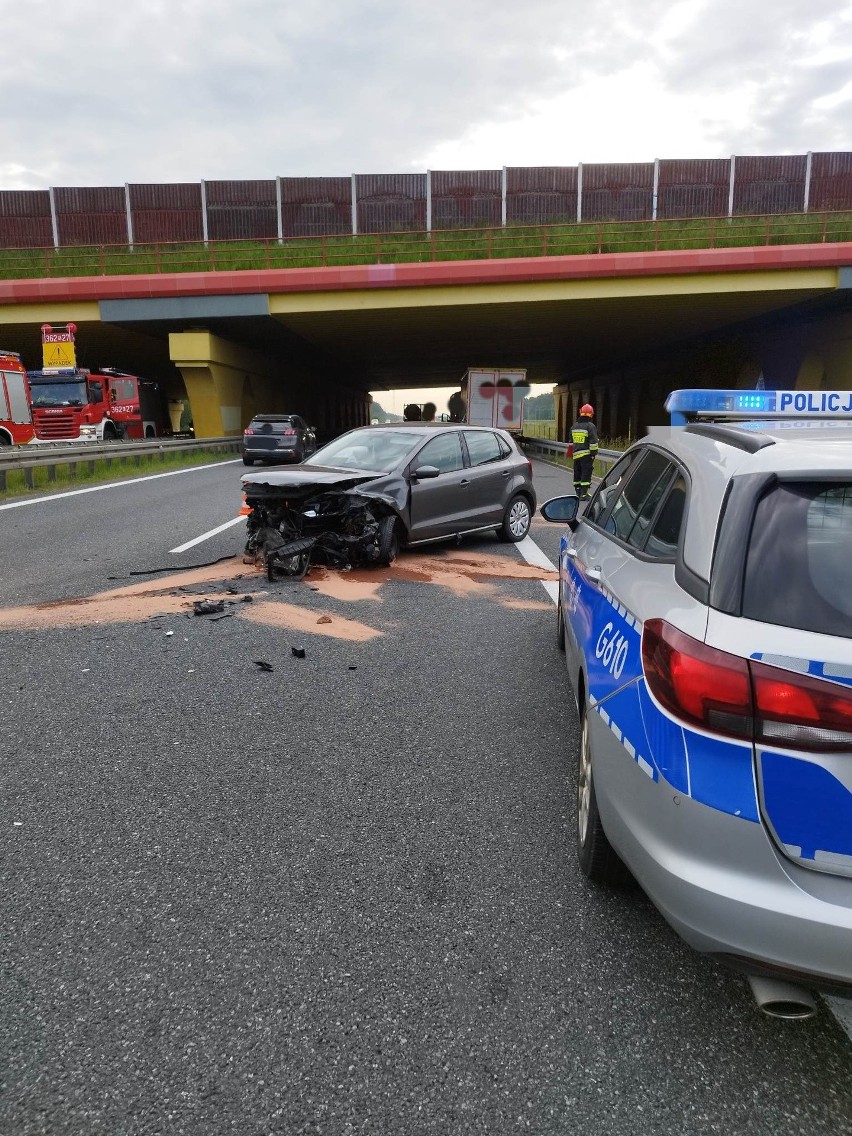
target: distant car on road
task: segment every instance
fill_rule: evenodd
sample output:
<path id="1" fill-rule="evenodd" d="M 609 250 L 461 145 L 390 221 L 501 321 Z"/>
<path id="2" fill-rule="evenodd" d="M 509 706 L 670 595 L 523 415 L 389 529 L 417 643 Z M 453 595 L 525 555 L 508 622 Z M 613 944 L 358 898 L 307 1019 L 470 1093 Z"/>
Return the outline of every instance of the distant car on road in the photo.
<path id="1" fill-rule="evenodd" d="M 694 947 L 747 973 L 761 1009 L 781 1017 L 807 1016 L 814 1008 L 807 987 L 852 991 L 852 392 L 675 391 L 667 404 L 679 429 L 635 443 L 610 470 L 581 514 L 576 496 L 557 497 L 541 506 L 546 519 L 569 524 L 561 542 L 557 638 L 566 656 L 582 729 L 576 776 L 578 865 L 586 876 L 602 882 L 616 882 L 628 867 L 671 925 Z"/>
<path id="2" fill-rule="evenodd" d="M 531 464 L 506 431 L 455 424 L 403 423 L 356 428 L 327 444 L 293 470 L 245 474 L 241 481 L 249 510 L 247 552 L 265 560 L 269 570 L 293 573 L 305 570 L 310 558 L 333 564 L 389 564 L 402 545 L 423 543 L 492 529 L 503 541 L 518 542 L 527 535 L 536 505 Z"/>
<path id="3" fill-rule="evenodd" d="M 317 450 L 316 433 L 301 416 L 294 414 L 262 414 L 254 416 L 243 434 L 242 454 L 244 465 L 253 465 L 256 460 L 265 463 L 289 462 L 298 463 Z"/>

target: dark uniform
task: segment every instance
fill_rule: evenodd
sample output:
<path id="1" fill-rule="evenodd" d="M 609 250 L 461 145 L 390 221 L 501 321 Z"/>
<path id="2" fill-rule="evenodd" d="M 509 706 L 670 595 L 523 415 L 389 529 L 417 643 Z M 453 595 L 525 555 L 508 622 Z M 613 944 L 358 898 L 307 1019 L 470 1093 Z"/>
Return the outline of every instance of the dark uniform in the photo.
<path id="1" fill-rule="evenodd" d="M 573 477 L 576 494 L 582 499 L 589 496 L 595 456 L 598 450 L 598 434 L 592 418 L 581 413 L 578 419 L 571 428 L 571 439 L 573 446 Z"/>

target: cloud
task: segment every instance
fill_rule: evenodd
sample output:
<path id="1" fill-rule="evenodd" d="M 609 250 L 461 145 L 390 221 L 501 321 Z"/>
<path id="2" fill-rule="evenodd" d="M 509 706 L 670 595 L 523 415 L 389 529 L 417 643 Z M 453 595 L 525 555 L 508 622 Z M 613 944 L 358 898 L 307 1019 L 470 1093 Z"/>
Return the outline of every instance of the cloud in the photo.
<path id="1" fill-rule="evenodd" d="M 524 5 L 494 4 L 492 0 L 299 0 L 122 0 L 69 0 L 58 6 L 45 0 L 0 0 L 5 57 L 16 62 L 0 73 L 0 105 L 13 110 L 0 118 L 0 188 L 233 178 L 394 172 L 415 169 L 638 160 L 845 148 L 849 73 L 851 0 L 753 0 L 745 20 L 741 0 L 599 0 L 593 7 L 578 0 L 528 0 Z"/>

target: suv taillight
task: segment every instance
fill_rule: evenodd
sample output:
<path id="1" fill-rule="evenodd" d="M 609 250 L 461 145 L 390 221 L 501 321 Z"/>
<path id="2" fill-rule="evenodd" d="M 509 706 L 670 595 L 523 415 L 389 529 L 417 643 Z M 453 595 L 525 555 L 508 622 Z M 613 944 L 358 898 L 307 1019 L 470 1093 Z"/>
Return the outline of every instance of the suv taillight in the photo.
<path id="1" fill-rule="evenodd" d="M 253 432 L 250 428 L 246 428 L 244 431 L 244 435 L 249 435 L 253 434 Z"/>
<path id="2" fill-rule="evenodd" d="M 296 434 L 296 430 L 291 428 L 287 428 L 282 431 L 284 436 L 293 436 Z"/>
<path id="3" fill-rule="evenodd" d="M 852 750 L 852 693 L 836 684 L 733 655 L 701 643 L 662 620 L 654 619 L 645 623 L 642 638 L 642 658 L 645 677 L 651 692 L 675 717 L 714 732 L 777 747 L 821 752 Z"/>

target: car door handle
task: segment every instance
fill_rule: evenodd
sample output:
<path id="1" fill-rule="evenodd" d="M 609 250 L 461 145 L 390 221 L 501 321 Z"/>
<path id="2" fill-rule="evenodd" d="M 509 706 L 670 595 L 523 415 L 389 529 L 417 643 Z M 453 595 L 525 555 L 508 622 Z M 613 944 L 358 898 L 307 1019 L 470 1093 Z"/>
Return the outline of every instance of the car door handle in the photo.
<path id="1" fill-rule="evenodd" d="M 507 479 L 511 476 L 512 472 L 511 470 L 506 470 L 502 471 L 502 476 L 506 479 Z"/>
<path id="2" fill-rule="evenodd" d="M 462 487 L 466 486 L 470 484 L 470 480 L 468 479 L 463 479 L 459 482 L 459 486 Z"/>
<path id="3" fill-rule="evenodd" d="M 586 574 L 589 580 L 595 583 L 600 583 L 602 578 L 602 570 L 600 566 L 586 568 Z"/>
<path id="4" fill-rule="evenodd" d="M 566 550 L 566 556 L 572 559 L 576 559 L 578 555 L 577 549 L 569 546 Z"/>

